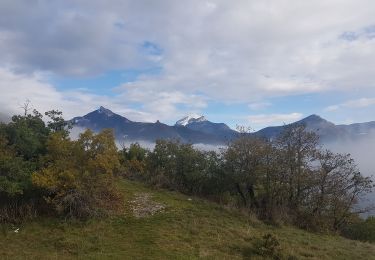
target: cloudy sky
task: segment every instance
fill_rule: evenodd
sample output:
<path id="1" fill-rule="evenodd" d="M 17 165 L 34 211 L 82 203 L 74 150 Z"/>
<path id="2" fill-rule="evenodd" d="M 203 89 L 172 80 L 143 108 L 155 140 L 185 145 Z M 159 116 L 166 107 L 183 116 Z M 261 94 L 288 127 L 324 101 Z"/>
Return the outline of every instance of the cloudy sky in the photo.
<path id="1" fill-rule="evenodd" d="M 371 0 L 322 0 L 308 1 L 286 0 L 221 0 L 216 1 L 194 0 L 185 1 L 165 0 L 102 1 L 96 0 L 79 1 L 25 0 L 1 0 L 0 5 L 0 116 L 17 112 L 27 98 L 40 112 L 54 108 L 62 110 L 67 118 L 84 114 L 102 105 L 132 120 L 152 122 L 158 120 L 171 124 L 186 114 L 203 114 L 211 121 L 228 123 L 232 128 L 237 124 L 249 126 L 258 129 L 264 126 L 287 123 L 312 114 L 317 114 L 336 123 L 362 122 L 375 120 L 375 2 Z"/>

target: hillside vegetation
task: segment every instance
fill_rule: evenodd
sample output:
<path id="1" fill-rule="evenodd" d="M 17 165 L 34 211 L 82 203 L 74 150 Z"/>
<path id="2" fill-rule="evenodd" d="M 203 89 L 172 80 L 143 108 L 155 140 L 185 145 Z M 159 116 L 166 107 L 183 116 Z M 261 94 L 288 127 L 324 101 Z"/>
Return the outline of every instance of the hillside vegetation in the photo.
<path id="1" fill-rule="evenodd" d="M 262 237 L 267 234 L 275 235 L 280 245 L 276 250 L 282 259 L 374 259 L 375 245 L 361 242 L 348 240 L 338 236 L 332 236 L 315 233 L 311 233 L 290 227 L 278 227 L 267 225 L 237 211 L 226 209 L 214 203 L 168 191 L 150 189 L 138 183 L 124 180 L 119 183 L 121 193 L 124 197 L 124 208 L 115 216 L 99 219 L 92 219 L 86 222 L 66 221 L 62 219 L 50 218 L 39 218 L 31 222 L 25 223 L 19 226 L 3 226 L 3 234 L 0 238 L 0 259 L 65 259 L 78 258 L 101 259 L 217 259 L 263 259 L 262 252 L 259 246 L 263 241 Z M 147 194 L 151 196 L 150 200 L 166 207 L 160 211 L 138 218 L 134 217 L 134 200 L 141 194 Z M 18 234 L 13 231 L 19 228 Z"/>
<path id="2" fill-rule="evenodd" d="M 357 206 L 359 198 L 372 190 L 374 184 L 371 178 L 362 176 L 353 160 L 347 154 L 337 154 L 319 149 L 317 136 L 307 131 L 304 125 L 298 125 L 287 128 L 276 140 L 266 140 L 253 137 L 244 132 L 220 152 L 196 150 L 191 144 L 182 143 L 177 140 L 158 140 L 153 151 L 147 150 L 136 144 L 117 150 L 112 129 L 106 129 L 97 134 L 88 129 L 76 139 L 69 138 L 69 124 L 64 120 L 60 111 L 46 111 L 47 125 L 40 113 L 34 110 L 30 115 L 26 103 L 24 115 L 13 116 L 9 124 L 0 124 L 0 221 L 2 236 L 0 240 L 0 257 L 7 259 L 43 258 L 67 259 L 74 257 L 133 259 L 179 259 L 206 258 L 221 259 L 246 258 L 299 259 L 303 258 L 330 259 L 370 259 L 374 252 L 374 245 L 351 241 L 338 237 L 332 237 L 327 234 L 340 234 L 346 237 L 374 243 L 374 218 L 360 219 L 358 214 L 369 210 Z M 321 232 L 313 234 L 307 231 Z"/>

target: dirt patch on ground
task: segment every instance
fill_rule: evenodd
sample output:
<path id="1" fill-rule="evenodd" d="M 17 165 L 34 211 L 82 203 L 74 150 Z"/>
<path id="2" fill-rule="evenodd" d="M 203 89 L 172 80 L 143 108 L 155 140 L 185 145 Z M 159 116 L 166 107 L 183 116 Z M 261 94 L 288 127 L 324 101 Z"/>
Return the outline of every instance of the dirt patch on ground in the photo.
<path id="1" fill-rule="evenodd" d="M 142 218 L 154 215 L 155 214 L 164 210 L 165 209 L 165 205 L 156 202 L 152 200 L 152 195 L 149 193 L 138 193 L 137 195 L 136 193 L 134 200 L 131 201 L 131 206 L 133 213 L 136 218 Z"/>

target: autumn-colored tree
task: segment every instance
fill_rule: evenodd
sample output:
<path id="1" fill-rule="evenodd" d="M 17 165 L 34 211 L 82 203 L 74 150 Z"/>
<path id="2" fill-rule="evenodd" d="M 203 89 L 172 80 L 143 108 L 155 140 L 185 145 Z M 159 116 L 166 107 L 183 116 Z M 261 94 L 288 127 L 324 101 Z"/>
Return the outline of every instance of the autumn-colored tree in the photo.
<path id="1" fill-rule="evenodd" d="M 95 135 L 92 131 L 88 130 L 81 134 L 78 140 L 73 141 L 68 138 L 61 132 L 56 132 L 51 135 L 47 143 L 47 154 L 44 159 L 44 168 L 34 173 L 32 177 L 33 183 L 37 186 L 47 191 L 46 196 L 47 201 L 52 204 L 58 213 L 66 216 L 82 218 L 98 214 L 104 208 L 109 205 L 108 201 L 116 199 L 116 194 L 113 183 L 113 175 L 119 166 L 118 156 L 113 134 L 111 130 L 104 130 L 100 133 Z"/>

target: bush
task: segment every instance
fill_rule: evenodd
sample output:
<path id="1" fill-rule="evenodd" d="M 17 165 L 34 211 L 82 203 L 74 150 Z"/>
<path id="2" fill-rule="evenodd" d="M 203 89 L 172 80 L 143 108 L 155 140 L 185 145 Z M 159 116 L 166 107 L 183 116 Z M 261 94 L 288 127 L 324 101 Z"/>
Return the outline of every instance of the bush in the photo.
<path id="1" fill-rule="evenodd" d="M 267 233 L 260 239 L 255 242 L 255 250 L 257 254 L 262 256 L 265 257 L 271 257 L 275 259 L 281 259 L 281 248 L 280 243 L 277 237 L 271 233 Z"/>
<path id="2" fill-rule="evenodd" d="M 304 125 L 290 125 L 276 140 L 263 140 L 253 135 L 243 134 L 238 138 L 230 142 L 226 149 L 221 150 L 221 153 L 200 151 L 196 149 L 192 145 L 168 140 L 158 140 L 153 151 L 146 153 L 139 153 L 140 149 L 137 145 L 133 147 L 134 152 L 128 151 L 122 155 L 124 168 L 129 172 L 127 175 L 131 177 L 136 176 L 141 180 L 155 186 L 179 191 L 186 194 L 201 196 L 216 201 L 234 204 L 238 207 L 254 213 L 263 220 L 273 223 L 284 223 L 293 224 L 302 228 L 319 231 L 338 231 L 354 214 L 352 210 L 360 197 L 364 194 L 370 192 L 374 186 L 371 178 L 362 176 L 350 155 L 344 154 L 335 154 L 329 151 L 320 150 L 316 134 L 307 132 Z"/>
<path id="3" fill-rule="evenodd" d="M 122 167 L 121 171 L 121 175 L 127 178 L 135 180 L 145 180 L 146 162 L 146 158 L 149 151 L 141 147 L 138 143 L 133 143 L 135 144 L 131 144 L 129 148 L 124 148 L 119 152 L 120 162 Z"/>
<path id="4" fill-rule="evenodd" d="M 38 169 L 38 164 L 40 156 L 45 153 L 44 144 L 49 132 L 39 114 L 34 110 L 34 115 L 20 116 L 14 116 L 11 123 L 7 124 L 0 124 L 0 222 L 19 222 L 25 219 L 29 219 L 36 216 L 37 208 L 40 201 L 40 195 L 32 184 L 31 179 L 32 172 Z"/>
<path id="5" fill-rule="evenodd" d="M 200 195 L 212 198 L 218 198 L 227 192 L 226 184 L 227 182 L 223 168 L 221 166 L 222 161 L 216 152 L 206 152 L 195 149 L 191 144 L 186 144 L 176 141 L 158 140 L 153 151 L 149 153 L 146 159 L 147 170 L 146 177 L 146 181 L 155 186 L 167 188 L 179 191 L 186 194 Z"/>
<path id="6" fill-rule="evenodd" d="M 7 124 L 0 123 L 0 222 L 17 222 L 34 217 L 40 212 L 56 212 L 61 216 L 84 218 L 100 214 L 114 207 L 119 197 L 114 186 L 113 176 L 117 173 L 119 166 L 118 153 L 113 134 L 110 130 L 105 130 L 95 136 L 91 131 L 84 132 L 76 142 L 69 139 L 69 124 L 63 119 L 60 111 L 53 110 L 45 113 L 50 119 L 47 126 L 42 119 L 42 115 L 34 109 L 33 114 L 28 114 L 26 103 L 25 114 L 13 116 L 11 122 Z"/>
<path id="7" fill-rule="evenodd" d="M 23 222 L 21 221 L 30 220 L 37 217 L 39 208 L 39 201 L 34 199 L 23 200 L 22 198 L 13 198 L 7 200 L 5 205 L 4 200 L 0 209 L 0 223 L 10 223 L 17 224 Z"/>
<path id="8" fill-rule="evenodd" d="M 119 163 L 117 151 L 114 140 L 113 133 L 109 130 L 105 130 L 96 135 L 88 130 L 81 135 L 77 141 L 72 141 L 64 135 L 60 133 L 53 133 L 47 143 L 47 154 L 43 159 L 45 167 L 33 174 L 32 179 L 34 185 L 41 188 L 46 192 L 45 196 L 46 200 L 56 211 L 60 215 L 68 217 L 85 218 L 103 213 L 102 210 L 108 205 L 114 205 L 117 197 L 114 185 L 113 176 L 119 167 Z"/>
<path id="9" fill-rule="evenodd" d="M 354 223 L 350 224 L 342 231 L 343 235 L 351 239 L 359 240 L 364 241 L 371 242 L 375 242 L 375 217 L 371 216 L 372 217 L 369 217 L 365 220 L 358 220 Z"/>
<path id="10" fill-rule="evenodd" d="M 33 170 L 35 170 L 35 164 L 24 160 L 23 158 L 18 156 L 12 147 L 9 147 L 6 139 L 2 136 L 0 136 L 0 192 L 3 196 L 8 198 L 23 194 L 30 189 L 31 184 L 30 177 Z"/>

